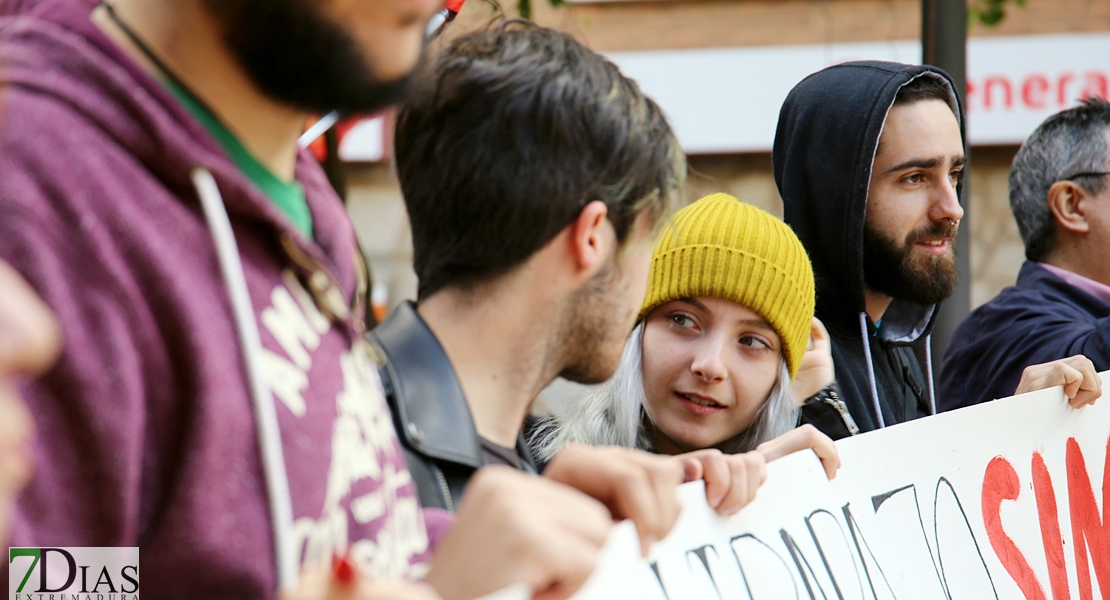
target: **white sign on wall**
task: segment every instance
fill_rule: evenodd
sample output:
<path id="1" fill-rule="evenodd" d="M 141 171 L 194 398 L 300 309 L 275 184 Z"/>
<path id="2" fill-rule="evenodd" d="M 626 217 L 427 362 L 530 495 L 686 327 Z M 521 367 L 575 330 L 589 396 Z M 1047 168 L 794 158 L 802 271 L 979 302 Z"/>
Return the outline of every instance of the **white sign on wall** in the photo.
<path id="1" fill-rule="evenodd" d="M 918 40 L 865 43 L 608 53 L 613 61 L 664 109 L 687 153 L 770 152 L 780 107 L 791 88 L 810 73 L 840 62 L 869 59 L 911 63 L 920 62 L 921 49 Z M 1110 75 L 1110 33 L 974 38 L 968 41 L 968 138 L 972 145 L 1020 144 L 1043 119 L 1089 95 L 1108 96 Z"/>

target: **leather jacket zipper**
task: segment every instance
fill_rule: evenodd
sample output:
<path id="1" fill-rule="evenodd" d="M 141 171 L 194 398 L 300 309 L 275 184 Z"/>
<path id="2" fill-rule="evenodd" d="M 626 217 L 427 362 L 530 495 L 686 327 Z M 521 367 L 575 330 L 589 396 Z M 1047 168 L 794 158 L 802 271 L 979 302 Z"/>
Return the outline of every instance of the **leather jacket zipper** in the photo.
<path id="1" fill-rule="evenodd" d="M 856 435 L 860 432 L 858 426 L 849 411 L 845 403 L 840 398 L 835 388 L 835 383 L 820 391 L 809 399 L 806 404 L 816 401 L 830 406 L 837 411 L 850 435 Z"/>
<path id="2" fill-rule="evenodd" d="M 434 474 L 442 496 L 444 500 L 445 507 L 449 512 L 454 513 L 455 509 L 447 480 L 441 469 L 433 463 L 429 463 Z"/>

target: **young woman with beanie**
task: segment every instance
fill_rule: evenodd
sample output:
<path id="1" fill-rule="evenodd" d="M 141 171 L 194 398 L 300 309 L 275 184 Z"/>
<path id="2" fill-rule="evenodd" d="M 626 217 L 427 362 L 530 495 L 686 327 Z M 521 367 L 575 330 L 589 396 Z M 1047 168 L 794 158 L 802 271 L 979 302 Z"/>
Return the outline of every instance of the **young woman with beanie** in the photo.
<path id="1" fill-rule="evenodd" d="M 725 194 L 714 194 L 689 205 L 676 214 L 654 249 L 648 290 L 637 325 L 628 340 L 617 372 L 609 382 L 597 386 L 582 400 L 542 425 L 533 438 L 542 459 L 547 460 L 568 443 L 626 446 L 675 455 L 713 448 L 728 454 L 757 453 L 769 460 L 808 446 L 816 450 L 831 478 L 839 463 L 833 443 L 811 426 L 797 427 L 801 402 L 832 384 L 833 366 L 826 331 L 814 317 L 814 278 L 807 254 L 793 231 L 776 217 Z"/>

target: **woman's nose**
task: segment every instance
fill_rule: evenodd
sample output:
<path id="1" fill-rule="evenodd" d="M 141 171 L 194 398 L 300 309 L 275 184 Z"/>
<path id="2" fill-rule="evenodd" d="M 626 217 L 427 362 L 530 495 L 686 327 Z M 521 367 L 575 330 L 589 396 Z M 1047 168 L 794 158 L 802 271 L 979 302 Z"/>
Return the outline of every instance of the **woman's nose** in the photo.
<path id="1" fill-rule="evenodd" d="M 707 382 L 724 380 L 728 376 L 722 359 L 723 343 L 719 340 L 715 340 L 711 336 L 703 339 L 695 355 L 691 368 L 694 375 Z"/>

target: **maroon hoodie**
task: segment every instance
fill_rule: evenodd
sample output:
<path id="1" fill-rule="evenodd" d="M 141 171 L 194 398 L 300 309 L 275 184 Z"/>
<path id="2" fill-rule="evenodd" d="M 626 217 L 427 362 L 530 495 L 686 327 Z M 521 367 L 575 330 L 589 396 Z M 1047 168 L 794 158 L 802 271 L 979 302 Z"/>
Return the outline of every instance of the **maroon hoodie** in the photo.
<path id="1" fill-rule="evenodd" d="M 66 339 L 61 361 L 44 379 L 22 388 L 37 423 L 36 474 L 19 500 L 13 522 L 11 546 L 139 546 L 142 590 L 161 598 L 266 598 L 276 591 L 275 531 L 287 531 L 291 556 L 303 565 L 347 551 L 368 575 L 419 575 L 429 554 L 425 524 L 372 363 L 360 349 L 362 291 L 354 233 L 348 217 L 317 164 L 304 152 L 298 158 L 295 177 L 304 187 L 315 226 L 314 241 L 303 239 L 261 192 L 242 175 L 214 140 L 172 96 L 91 23 L 86 9 L 73 2 L 46 2 L 0 31 L 3 94 L 0 109 L 0 255 L 28 279 L 58 315 Z M 190 174 L 199 166 L 211 173 L 229 214 L 249 295 L 245 311 L 262 337 L 256 356 L 272 392 L 257 396 L 273 406 L 288 489 L 283 498 L 292 511 L 286 524 L 271 525 L 284 488 L 268 494 L 251 386 L 224 275 Z"/>

